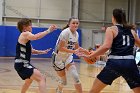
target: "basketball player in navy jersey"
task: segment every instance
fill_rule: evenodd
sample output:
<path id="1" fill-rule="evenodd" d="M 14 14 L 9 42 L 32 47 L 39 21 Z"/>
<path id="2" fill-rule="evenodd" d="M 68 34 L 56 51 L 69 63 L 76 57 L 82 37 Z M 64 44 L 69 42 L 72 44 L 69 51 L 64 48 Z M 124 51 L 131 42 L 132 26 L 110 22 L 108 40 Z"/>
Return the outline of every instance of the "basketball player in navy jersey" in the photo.
<path id="1" fill-rule="evenodd" d="M 126 20 L 126 16 L 125 12 L 121 9 L 114 9 L 113 11 L 112 20 L 113 26 L 107 28 L 105 35 L 105 40 L 102 46 L 90 55 L 86 55 L 82 54 L 82 51 L 84 51 L 84 49 L 80 49 L 81 53 L 77 51 L 77 55 L 84 57 L 90 58 L 98 56 L 103 54 L 108 50 L 109 50 L 110 48 L 111 52 L 109 55 L 107 63 L 103 70 L 98 74 L 89 93 L 98 93 L 104 88 L 108 85 L 111 85 L 113 81 L 117 78 L 121 76 L 125 79 L 131 89 L 136 93 L 140 93 L 140 77 L 139 73 L 134 57 L 133 53 L 133 49 L 134 45 L 140 47 L 140 40 L 134 30 L 134 26 L 128 24 Z"/>
<path id="2" fill-rule="evenodd" d="M 30 64 L 31 53 L 36 54 L 45 54 L 51 49 L 43 50 L 45 51 L 41 50 L 37 50 L 33 49 L 30 43 L 30 40 L 36 40 L 41 38 L 45 36 L 51 32 L 55 30 L 54 29 L 57 27 L 55 25 L 51 25 L 48 30 L 35 34 L 32 34 L 32 24 L 30 19 L 24 18 L 18 21 L 20 22 L 17 23 L 17 27 L 21 33 L 18 39 L 18 41 L 16 47 L 16 52 L 15 63 L 14 65 L 15 69 L 20 77 L 24 80 L 25 80 L 25 82 L 23 86 L 22 85 L 21 93 L 26 93 L 33 80 L 37 81 L 37 82 L 39 86 L 39 92 L 42 93 L 46 93 L 46 88 L 45 77 L 43 77 L 43 76 L 40 72 L 40 71 Z"/>

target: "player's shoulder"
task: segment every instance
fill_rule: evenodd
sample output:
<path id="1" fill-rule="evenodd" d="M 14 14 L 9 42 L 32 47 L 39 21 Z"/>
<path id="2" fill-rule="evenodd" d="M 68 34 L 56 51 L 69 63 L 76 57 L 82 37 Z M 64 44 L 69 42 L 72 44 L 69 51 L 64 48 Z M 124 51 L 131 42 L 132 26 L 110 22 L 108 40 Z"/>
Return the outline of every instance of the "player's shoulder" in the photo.
<path id="1" fill-rule="evenodd" d="M 78 31 L 76 31 L 76 34 L 78 34 Z"/>
<path id="2" fill-rule="evenodd" d="M 31 34 L 31 32 L 29 31 L 25 31 L 27 32 L 23 32 L 20 34 Z"/>
<path id="3" fill-rule="evenodd" d="M 108 27 L 107 26 L 107 31 L 113 31 L 116 30 L 114 31 L 118 30 L 117 26 L 113 26 L 115 25 Z"/>
<path id="4" fill-rule="evenodd" d="M 71 29 L 67 28 L 62 31 L 63 32 L 69 32 L 70 30 Z"/>
<path id="5" fill-rule="evenodd" d="M 62 30 L 61 34 L 67 34 L 71 31 L 69 30 L 71 29 L 67 28 L 63 30 Z"/>
<path id="6" fill-rule="evenodd" d="M 118 27 L 114 25 L 109 27 L 111 29 L 116 29 Z"/>
<path id="7" fill-rule="evenodd" d="M 28 31 L 24 32 L 23 33 L 22 31 L 21 36 L 25 36 L 25 37 L 33 33 L 30 32 Z"/>
<path id="8" fill-rule="evenodd" d="M 79 35 L 77 31 L 76 32 L 76 36 L 80 37 L 79 36 Z"/>

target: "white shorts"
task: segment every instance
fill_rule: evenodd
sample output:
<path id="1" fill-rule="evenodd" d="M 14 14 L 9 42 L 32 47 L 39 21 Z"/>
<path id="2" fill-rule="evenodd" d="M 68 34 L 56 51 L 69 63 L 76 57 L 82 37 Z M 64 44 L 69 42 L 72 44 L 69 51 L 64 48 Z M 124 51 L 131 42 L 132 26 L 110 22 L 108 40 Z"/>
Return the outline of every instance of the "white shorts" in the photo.
<path id="1" fill-rule="evenodd" d="M 60 55 L 54 54 L 53 54 L 52 58 L 53 62 L 53 66 L 56 71 L 60 71 L 65 69 L 65 68 L 68 64 L 73 63 L 73 56 L 71 55 L 65 57 Z"/>

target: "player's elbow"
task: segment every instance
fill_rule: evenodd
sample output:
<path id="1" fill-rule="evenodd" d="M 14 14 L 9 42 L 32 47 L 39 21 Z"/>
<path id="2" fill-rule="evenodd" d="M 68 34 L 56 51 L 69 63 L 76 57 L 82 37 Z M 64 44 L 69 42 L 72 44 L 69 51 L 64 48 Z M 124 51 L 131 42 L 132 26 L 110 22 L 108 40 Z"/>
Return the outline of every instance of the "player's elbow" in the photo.
<path id="1" fill-rule="evenodd" d="M 106 50 L 108 50 L 112 47 L 109 45 L 105 45 L 102 47 Z"/>

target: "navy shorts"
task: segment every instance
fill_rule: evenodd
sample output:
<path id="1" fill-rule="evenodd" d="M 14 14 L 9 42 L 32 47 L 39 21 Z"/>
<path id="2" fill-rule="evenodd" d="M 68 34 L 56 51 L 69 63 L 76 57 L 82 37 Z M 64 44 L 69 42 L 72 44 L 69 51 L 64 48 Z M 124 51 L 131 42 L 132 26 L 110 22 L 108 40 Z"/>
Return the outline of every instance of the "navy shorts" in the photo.
<path id="1" fill-rule="evenodd" d="M 36 68 L 29 63 L 24 64 L 26 63 L 16 63 L 15 62 L 14 67 L 18 74 L 22 79 L 23 80 L 30 78 L 33 73 L 33 70 Z"/>
<path id="2" fill-rule="evenodd" d="M 138 87 L 140 87 L 140 76 L 136 63 L 134 59 L 109 59 L 107 62 L 107 63 L 103 70 L 98 74 L 97 78 L 102 81 L 102 82 L 106 84 L 111 85 L 113 81 L 114 80 L 119 77 L 122 76 L 126 81 L 131 89 Z"/>

